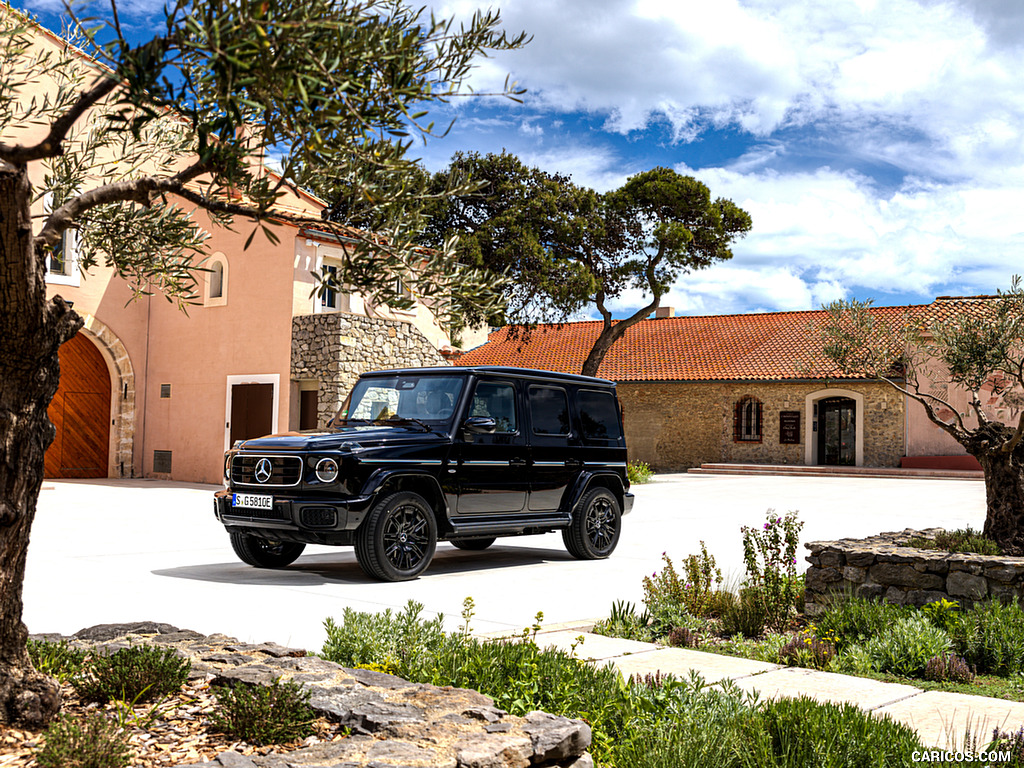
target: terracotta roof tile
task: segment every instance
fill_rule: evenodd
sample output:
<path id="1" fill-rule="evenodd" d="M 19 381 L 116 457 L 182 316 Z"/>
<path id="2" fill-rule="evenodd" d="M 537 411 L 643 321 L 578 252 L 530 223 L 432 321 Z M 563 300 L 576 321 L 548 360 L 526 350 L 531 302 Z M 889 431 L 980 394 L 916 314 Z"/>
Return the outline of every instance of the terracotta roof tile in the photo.
<path id="1" fill-rule="evenodd" d="M 812 324 L 825 320 L 825 311 L 813 311 L 647 319 L 631 327 L 611 349 L 600 367 L 599 376 L 618 381 L 643 380 L 772 380 L 841 377 L 855 378 L 827 368 L 813 352 L 817 344 Z M 525 339 L 513 338 L 508 327 L 492 332 L 487 343 L 466 353 L 455 362 L 460 365 L 506 365 L 565 372 L 578 373 L 603 324 L 599 320 L 561 325 L 540 325 Z M 935 304 L 871 308 L 877 319 L 900 324 Z"/>

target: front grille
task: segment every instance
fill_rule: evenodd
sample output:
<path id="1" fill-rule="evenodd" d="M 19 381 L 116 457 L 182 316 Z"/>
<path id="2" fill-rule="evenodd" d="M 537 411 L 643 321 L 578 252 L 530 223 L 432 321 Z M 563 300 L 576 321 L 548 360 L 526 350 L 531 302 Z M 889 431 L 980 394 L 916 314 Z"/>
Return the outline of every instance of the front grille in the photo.
<path id="1" fill-rule="evenodd" d="M 239 454 L 233 458 L 231 468 L 231 484 L 258 487 L 281 486 L 293 486 L 298 484 L 301 478 L 302 468 L 302 461 L 299 457 L 291 456 L 264 456 Z M 269 476 L 262 480 L 263 476 L 257 477 L 257 471 L 268 469 L 265 459 L 269 464 Z"/>
<path id="2" fill-rule="evenodd" d="M 336 512 L 334 508 L 330 507 L 305 507 L 301 509 L 300 517 L 302 525 L 315 528 L 332 527 L 336 524 Z"/>

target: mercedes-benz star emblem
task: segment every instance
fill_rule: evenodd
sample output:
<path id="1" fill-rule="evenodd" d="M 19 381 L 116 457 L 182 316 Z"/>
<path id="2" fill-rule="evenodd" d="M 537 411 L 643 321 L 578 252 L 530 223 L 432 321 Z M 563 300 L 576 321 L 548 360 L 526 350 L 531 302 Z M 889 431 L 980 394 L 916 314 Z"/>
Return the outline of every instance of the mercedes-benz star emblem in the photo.
<path id="1" fill-rule="evenodd" d="M 254 473 L 255 480 L 260 483 L 267 483 L 271 477 L 272 471 L 272 464 L 270 459 L 266 458 L 262 458 L 257 462 Z"/>

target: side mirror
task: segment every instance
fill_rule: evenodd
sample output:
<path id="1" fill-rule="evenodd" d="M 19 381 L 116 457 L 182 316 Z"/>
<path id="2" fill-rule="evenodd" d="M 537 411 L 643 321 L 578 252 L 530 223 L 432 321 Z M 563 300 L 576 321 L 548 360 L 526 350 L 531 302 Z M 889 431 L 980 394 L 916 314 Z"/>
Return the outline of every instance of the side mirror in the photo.
<path id="1" fill-rule="evenodd" d="M 464 430 L 468 433 L 479 434 L 490 434 L 495 432 L 496 427 L 496 423 L 494 419 L 489 417 L 471 417 L 466 419 L 463 425 Z"/>

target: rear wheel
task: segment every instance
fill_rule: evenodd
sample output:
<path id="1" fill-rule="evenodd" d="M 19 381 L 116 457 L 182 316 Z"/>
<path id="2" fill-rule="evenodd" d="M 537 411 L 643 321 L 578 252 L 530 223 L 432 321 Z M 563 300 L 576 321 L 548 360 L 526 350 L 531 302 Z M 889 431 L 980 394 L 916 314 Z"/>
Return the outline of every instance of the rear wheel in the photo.
<path id="1" fill-rule="evenodd" d="M 280 568 L 289 565 L 299 557 L 305 548 L 305 544 L 300 543 L 270 540 L 244 533 L 230 532 L 230 539 L 232 547 L 238 557 L 244 562 L 255 567 L 268 568 Z"/>
<path id="2" fill-rule="evenodd" d="M 585 495 L 573 515 L 573 519 L 569 528 L 562 530 L 563 541 L 570 554 L 577 559 L 602 559 L 608 557 L 616 547 L 621 529 L 621 513 L 618 501 L 612 493 L 604 488 L 595 488 Z"/>
<path id="3" fill-rule="evenodd" d="M 460 549 L 470 551 L 479 551 L 484 550 L 491 546 L 497 540 L 493 536 L 486 538 L 468 538 L 450 539 L 449 543 Z"/>
<path id="4" fill-rule="evenodd" d="M 386 581 L 401 581 L 415 578 L 429 566 L 436 547 L 437 529 L 433 510 L 423 497 L 411 492 L 399 492 L 384 498 L 370 512 L 356 533 L 355 549 L 358 562 L 367 575 Z"/>

